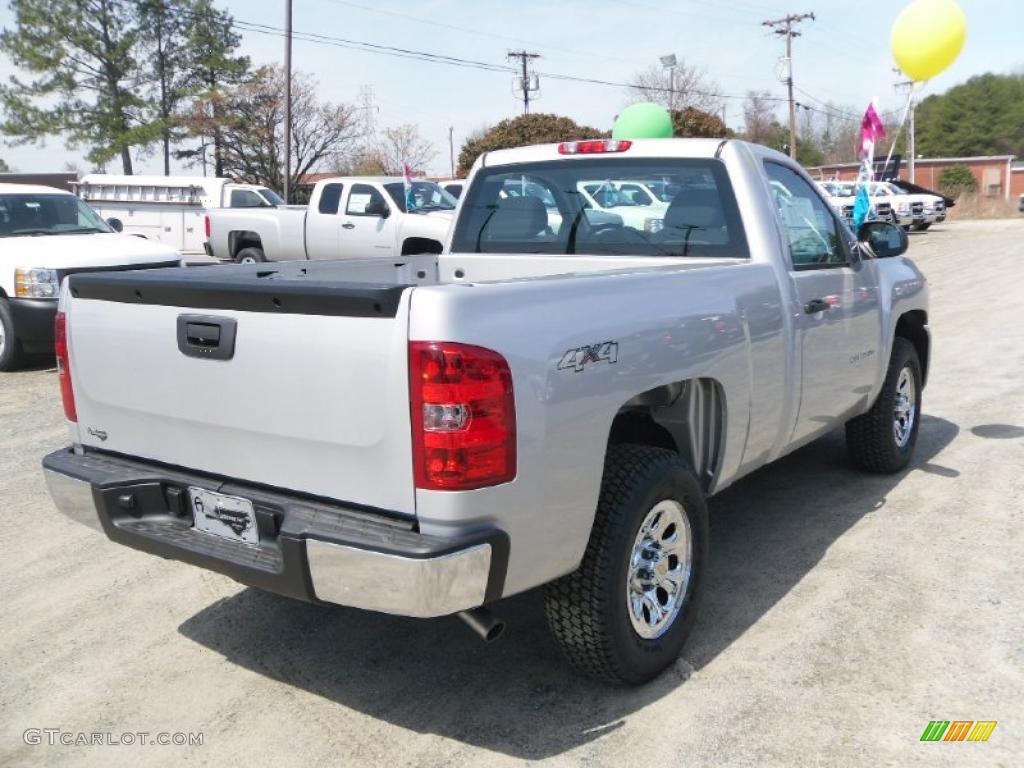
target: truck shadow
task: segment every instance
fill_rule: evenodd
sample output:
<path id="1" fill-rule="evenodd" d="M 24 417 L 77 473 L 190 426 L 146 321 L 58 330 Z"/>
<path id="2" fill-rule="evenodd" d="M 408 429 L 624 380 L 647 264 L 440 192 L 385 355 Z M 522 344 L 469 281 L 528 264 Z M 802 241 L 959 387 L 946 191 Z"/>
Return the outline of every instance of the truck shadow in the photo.
<path id="1" fill-rule="evenodd" d="M 504 638 L 487 647 L 455 617 L 418 621 L 350 609 L 312 606 L 248 588 L 206 608 L 180 625 L 179 633 L 245 668 L 416 733 L 433 734 L 522 759 L 538 760 L 576 748 L 622 726 L 626 717 L 678 688 L 691 672 L 708 664 L 768 611 L 817 564 L 829 547 L 861 518 L 883 508 L 888 494 L 904 476 L 865 476 L 849 467 L 841 429 L 737 483 L 711 501 L 711 564 L 701 617 L 679 664 L 652 683 L 639 689 L 610 688 L 578 676 L 567 666 L 547 632 L 539 589 L 494 606 L 509 626 Z M 930 463 L 957 435 L 960 428 L 944 419 L 924 416 L 913 471 L 925 471 L 948 479 L 957 471 Z"/>

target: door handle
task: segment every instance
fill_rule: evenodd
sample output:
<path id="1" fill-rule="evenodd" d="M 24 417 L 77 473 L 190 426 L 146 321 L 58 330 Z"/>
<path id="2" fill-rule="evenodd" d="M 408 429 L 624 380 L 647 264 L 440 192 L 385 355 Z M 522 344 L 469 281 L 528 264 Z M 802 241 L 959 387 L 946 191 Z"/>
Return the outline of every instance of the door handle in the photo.
<path id="1" fill-rule="evenodd" d="M 347 222 L 342 225 L 343 230 L 344 229 L 349 230 L 356 228 L 354 224 L 350 222 Z"/>
<path id="2" fill-rule="evenodd" d="M 177 340 L 179 351 L 186 356 L 218 360 L 228 360 L 233 357 L 237 327 L 236 319 L 215 316 L 195 315 L 183 315 L 177 317 Z"/>
<path id="3" fill-rule="evenodd" d="M 806 314 L 814 314 L 831 309 L 834 305 L 821 298 L 817 298 L 808 301 L 804 308 Z"/>

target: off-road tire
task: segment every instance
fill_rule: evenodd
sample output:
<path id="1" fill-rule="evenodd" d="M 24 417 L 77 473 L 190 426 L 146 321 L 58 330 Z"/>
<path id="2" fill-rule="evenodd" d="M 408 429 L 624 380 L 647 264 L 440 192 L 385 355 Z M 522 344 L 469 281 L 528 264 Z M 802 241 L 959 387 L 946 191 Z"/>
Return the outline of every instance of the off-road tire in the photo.
<path id="1" fill-rule="evenodd" d="M 579 570 L 547 585 L 544 603 L 550 629 L 570 662 L 580 671 L 596 679 L 619 685 L 637 685 L 651 680 L 676 661 L 695 621 L 708 554 L 708 524 L 705 500 L 697 479 L 677 454 L 669 450 L 638 445 L 625 444 L 612 446 L 607 453 L 600 497 L 590 538 Z M 670 499 L 682 504 L 692 535 L 692 570 L 680 610 L 663 634 L 654 639 L 644 639 L 634 629 L 628 613 L 626 586 L 632 548 L 643 519 L 658 502 Z"/>
<path id="2" fill-rule="evenodd" d="M 13 371 L 23 366 L 25 358 L 21 342 L 17 337 L 10 308 L 6 300 L 0 298 L 0 325 L 2 323 L 3 343 L 0 347 L 0 371 L 5 372 Z"/>
<path id="3" fill-rule="evenodd" d="M 930 227 L 932 223 L 920 223 L 912 225 L 912 229 L 915 231 L 927 231 Z"/>
<path id="4" fill-rule="evenodd" d="M 238 263 L 246 263 L 245 258 L 251 258 L 256 263 L 266 262 L 266 258 L 262 249 L 257 247 L 247 247 L 242 249 L 236 254 L 235 261 Z"/>
<path id="5" fill-rule="evenodd" d="M 846 424 L 846 440 L 849 457 L 858 468 L 866 471 L 880 473 L 895 473 L 905 468 L 910 461 L 915 447 L 920 423 L 922 395 L 922 378 L 920 362 L 915 348 L 909 340 L 896 336 L 884 384 L 873 406 L 867 413 L 849 420 Z M 905 446 L 900 447 L 894 434 L 894 412 L 897 382 L 900 373 L 906 366 L 912 370 L 915 392 L 915 413 L 911 432 Z"/>

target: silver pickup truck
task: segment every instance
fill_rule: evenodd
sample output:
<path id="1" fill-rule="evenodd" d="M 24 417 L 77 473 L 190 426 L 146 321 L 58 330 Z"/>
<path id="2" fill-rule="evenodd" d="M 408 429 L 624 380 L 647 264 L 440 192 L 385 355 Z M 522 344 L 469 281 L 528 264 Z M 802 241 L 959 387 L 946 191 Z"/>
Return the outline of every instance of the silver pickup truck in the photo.
<path id="1" fill-rule="evenodd" d="M 898 472 L 914 452 L 929 357 L 927 281 L 905 253 L 907 236 L 888 222 L 871 222 L 854 237 L 799 166 L 775 151 L 733 140 L 598 140 L 491 152 L 477 161 L 443 254 L 376 259 L 73 275 L 63 286 L 58 354 L 71 443 L 42 462 L 52 495 L 61 511 L 97 526 L 114 542 L 223 573 L 243 583 L 296 598 L 416 617 L 460 614 L 485 637 L 497 635 L 501 622 L 485 606 L 543 584 L 551 628 L 572 663 L 593 676 L 620 684 L 647 682 L 675 660 L 693 626 L 708 562 L 707 498 L 749 473 L 845 423 L 851 461 L 869 472 Z M 672 195 L 659 226 L 642 230 L 588 207 L 578 190 L 591 182 L 667 178 Z M 510 182 L 543 194 L 507 195 Z"/>

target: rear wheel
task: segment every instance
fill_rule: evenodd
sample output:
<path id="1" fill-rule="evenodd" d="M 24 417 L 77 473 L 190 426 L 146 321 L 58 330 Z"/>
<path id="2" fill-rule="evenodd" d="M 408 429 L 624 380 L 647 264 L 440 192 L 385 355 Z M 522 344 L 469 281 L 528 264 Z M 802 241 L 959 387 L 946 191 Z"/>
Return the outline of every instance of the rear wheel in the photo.
<path id="1" fill-rule="evenodd" d="M 0 299 L 0 371 L 14 371 L 24 363 L 24 355 L 21 343 L 16 335 L 12 315 L 7 301 Z"/>
<path id="2" fill-rule="evenodd" d="M 239 251 L 235 259 L 238 264 L 250 264 L 266 262 L 266 258 L 262 249 L 258 247 L 246 247 Z"/>
<path id="3" fill-rule="evenodd" d="M 846 422 L 846 436 L 848 452 L 854 464 L 867 471 L 883 473 L 894 473 L 906 467 L 911 458 L 916 444 L 921 412 L 921 366 L 916 350 L 911 342 L 896 336 L 885 381 L 883 387 L 870 411 Z"/>
<path id="4" fill-rule="evenodd" d="M 609 448 L 595 521 L 580 569 L 548 585 L 546 592 L 546 611 L 550 628 L 567 657 L 576 668 L 593 677 L 616 684 L 639 684 L 649 681 L 675 662 L 694 624 L 708 552 L 708 529 L 706 505 L 697 480 L 675 452 L 638 445 L 620 445 Z"/>

